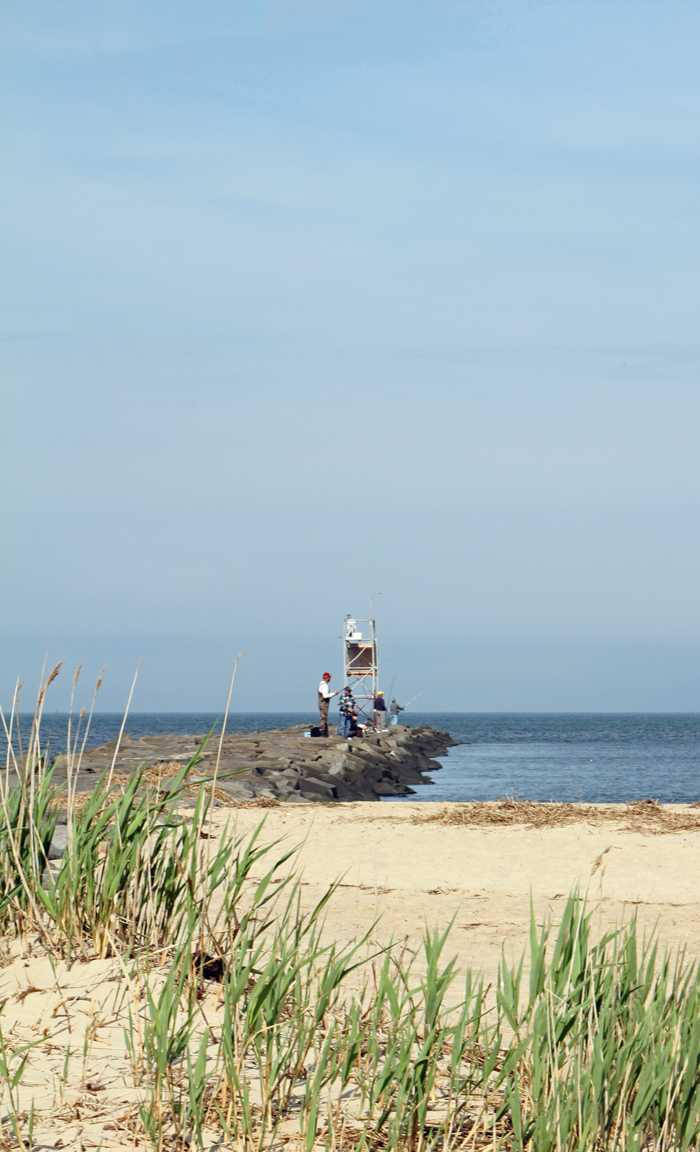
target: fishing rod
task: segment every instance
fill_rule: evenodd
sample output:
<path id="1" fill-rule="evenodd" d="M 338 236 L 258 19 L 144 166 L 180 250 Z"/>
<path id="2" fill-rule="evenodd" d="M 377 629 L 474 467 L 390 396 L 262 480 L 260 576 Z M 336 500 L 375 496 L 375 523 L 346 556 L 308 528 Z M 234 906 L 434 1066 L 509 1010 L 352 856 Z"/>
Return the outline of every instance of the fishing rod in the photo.
<path id="1" fill-rule="evenodd" d="M 410 700 L 407 703 L 404 707 L 405 710 L 411 703 L 412 703 L 417 699 L 424 694 L 428 690 L 423 690 L 423 691 L 419 693 Z"/>

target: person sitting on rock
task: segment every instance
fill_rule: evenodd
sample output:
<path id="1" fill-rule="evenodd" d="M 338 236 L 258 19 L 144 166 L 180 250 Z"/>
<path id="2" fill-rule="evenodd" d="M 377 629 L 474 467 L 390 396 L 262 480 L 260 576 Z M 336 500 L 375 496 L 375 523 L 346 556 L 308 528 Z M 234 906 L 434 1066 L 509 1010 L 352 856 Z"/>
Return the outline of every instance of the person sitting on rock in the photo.
<path id="1" fill-rule="evenodd" d="M 344 689 L 339 703 L 340 715 L 337 734 L 343 738 L 347 738 L 357 718 L 357 706 L 349 686 Z"/>
<path id="2" fill-rule="evenodd" d="M 348 739 L 355 737 L 363 737 L 365 731 L 366 725 L 359 723 L 359 714 L 355 713 L 352 717 L 350 729 L 348 735 Z"/>
<path id="3" fill-rule="evenodd" d="M 373 705 L 375 716 L 375 724 L 378 730 L 383 732 L 386 728 L 386 720 L 387 710 L 384 698 L 383 691 L 379 690 L 374 700 Z"/>

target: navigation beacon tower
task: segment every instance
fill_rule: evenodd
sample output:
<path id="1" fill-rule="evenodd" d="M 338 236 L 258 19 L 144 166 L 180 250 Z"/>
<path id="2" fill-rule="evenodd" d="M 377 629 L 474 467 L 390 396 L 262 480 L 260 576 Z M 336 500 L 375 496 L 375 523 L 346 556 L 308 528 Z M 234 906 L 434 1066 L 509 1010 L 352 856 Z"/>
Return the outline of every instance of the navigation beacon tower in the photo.
<path id="1" fill-rule="evenodd" d="M 354 619 L 348 614 L 343 623 L 344 683 L 344 687 L 349 686 L 361 712 L 371 720 L 373 709 L 373 702 L 379 688 L 378 651 L 374 618 L 363 620 Z M 363 633 L 357 629 L 359 624 L 369 625 L 369 638 L 363 638 Z"/>

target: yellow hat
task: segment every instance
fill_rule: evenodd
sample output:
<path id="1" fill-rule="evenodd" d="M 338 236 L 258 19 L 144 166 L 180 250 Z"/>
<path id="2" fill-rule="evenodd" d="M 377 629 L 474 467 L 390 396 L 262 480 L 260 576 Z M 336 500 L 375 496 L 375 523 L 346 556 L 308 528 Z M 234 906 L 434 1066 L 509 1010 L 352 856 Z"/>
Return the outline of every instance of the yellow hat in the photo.
<path id="1" fill-rule="evenodd" d="M 378 695 L 383 695 L 383 691 L 381 690 L 379 690 L 378 693 Z"/>

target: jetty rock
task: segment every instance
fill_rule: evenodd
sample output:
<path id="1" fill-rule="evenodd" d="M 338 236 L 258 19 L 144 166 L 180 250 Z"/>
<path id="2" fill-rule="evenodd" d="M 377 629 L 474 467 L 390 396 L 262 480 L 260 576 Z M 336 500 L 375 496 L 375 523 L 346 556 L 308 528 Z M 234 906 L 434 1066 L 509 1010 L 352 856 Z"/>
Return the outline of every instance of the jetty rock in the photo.
<path id="1" fill-rule="evenodd" d="M 247 733 L 233 732 L 224 734 L 216 779 L 216 803 L 224 804 L 266 800 L 288 804 L 296 802 L 377 801 L 384 797 L 412 795 L 417 786 L 433 784 L 429 774 L 442 767 L 433 757 L 445 754 L 449 746 L 459 743 L 447 733 L 428 726 L 392 726 L 383 732 L 371 731 L 361 738 L 343 739 L 333 735 L 326 738 L 309 738 L 305 724 L 286 729 Z M 115 758 L 116 740 L 84 751 L 77 776 L 77 791 L 82 792 L 93 788 L 97 777 L 114 763 L 115 779 L 122 780 L 135 769 L 146 766 L 148 781 L 166 788 L 177 768 L 198 757 L 187 778 L 190 786 L 213 779 L 219 754 L 220 735 L 211 736 L 197 757 L 206 734 L 188 736 L 175 734 L 146 736 L 136 739 L 124 733 Z M 60 788 L 68 772 L 64 755 L 55 761 L 54 781 Z"/>

